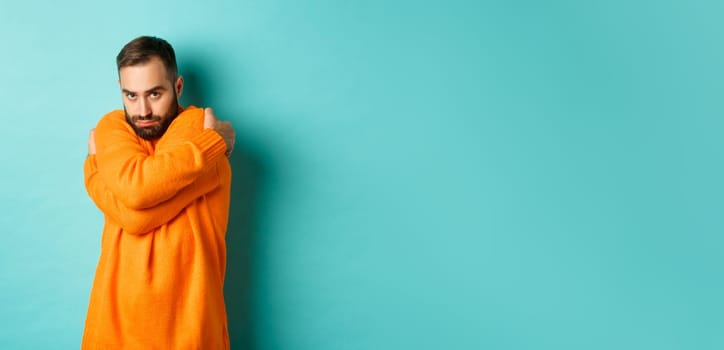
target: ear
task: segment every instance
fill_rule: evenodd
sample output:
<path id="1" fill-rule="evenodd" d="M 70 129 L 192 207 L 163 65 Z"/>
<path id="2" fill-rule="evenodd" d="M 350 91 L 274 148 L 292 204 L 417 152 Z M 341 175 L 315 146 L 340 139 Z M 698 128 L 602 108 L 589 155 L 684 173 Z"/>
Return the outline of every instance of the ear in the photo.
<path id="1" fill-rule="evenodd" d="M 183 91 L 183 89 L 184 81 L 182 76 L 179 76 L 176 80 L 175 84 L 175 88 L 177 96 L 180 97 Z"/>

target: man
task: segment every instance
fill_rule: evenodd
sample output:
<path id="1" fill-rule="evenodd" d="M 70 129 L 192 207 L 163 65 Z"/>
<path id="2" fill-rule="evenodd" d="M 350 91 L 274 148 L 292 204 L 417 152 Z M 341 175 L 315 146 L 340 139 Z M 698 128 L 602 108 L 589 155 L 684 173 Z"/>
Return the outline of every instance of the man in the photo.
<path id="1" fill-rule="evenodd" d="M 178 75 L 174 50 L 165 40 L 152 37 L 139 37 L 126 44 L 116 58 L 124 108 L 105 115 L 89 135 L 89 155 L 84 164 L 85 185 L 89 195 L 103 213 L 105 218 L 100 257 L 92 289 L 81 349 L 229 349 L 223 289 L 226 259 L 225 233 L 227 226 L 230 197 L 231 169 L 227 158 L 233 149 L 235 133 L 230 123 L 218 121 L 211 109 L 181 108 L 178 101 L 183 89 L 183 78 Z"/>

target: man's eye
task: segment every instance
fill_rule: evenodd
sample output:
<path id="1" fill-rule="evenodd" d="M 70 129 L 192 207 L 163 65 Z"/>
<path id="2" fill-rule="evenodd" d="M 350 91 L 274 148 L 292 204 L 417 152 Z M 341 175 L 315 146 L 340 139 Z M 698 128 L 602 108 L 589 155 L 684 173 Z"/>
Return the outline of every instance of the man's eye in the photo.
<path id="1" fill-rule="evenodd" d="M 157 98 L 160 97 L 160 93 L 156 92 L 153 92 L 149 95 L 153 98 Z"/>
<path id="2" fill-rule="evenodd" d="M 129 100 L 132 100 L 136 98 L 136 94 L 131 93 L 127 93 L 126 95 Z"/>

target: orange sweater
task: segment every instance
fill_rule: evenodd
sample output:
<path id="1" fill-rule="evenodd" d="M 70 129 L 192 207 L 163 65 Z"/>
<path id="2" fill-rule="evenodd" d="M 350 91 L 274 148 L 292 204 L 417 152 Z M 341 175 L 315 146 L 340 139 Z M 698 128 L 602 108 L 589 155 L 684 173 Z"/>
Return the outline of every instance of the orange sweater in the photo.
<path id="1" fill-rule="evenodd" d="M 226 259 L 225 234 L 227 227 L 230 196 L 231 172 L 229 162 L 224 155 L 226 148 L 224 141 L 215 131 L 203 128 L 203 109 L 190 107 L 178 116 L 159 140 L 147 141 L 137 136 L 126 120 L 123 110 L 114 111 L 102 117 L 96 128 L 95 137 L 97 153 L 88 157 L 84 164 L 85 182 L 88 194 L 104 214 L 105 220 L 101 245 L 101 253 L 91 293 L 81 349 L 229 349 L 223 289 Z"/>

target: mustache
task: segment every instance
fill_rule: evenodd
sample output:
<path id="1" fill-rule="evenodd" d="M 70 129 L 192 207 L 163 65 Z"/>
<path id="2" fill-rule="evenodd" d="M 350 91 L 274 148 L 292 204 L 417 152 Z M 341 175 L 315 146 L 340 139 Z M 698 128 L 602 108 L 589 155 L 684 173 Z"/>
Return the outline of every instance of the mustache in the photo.
<path id="1" fill-rule="evenodd" d="M 139 115 L 133 115 L 135 116 L 130 116 L 130 118 L 132 122 L 141 121 L 155 121 L 160 122 L 162 118 L 161 116 L 157 115 L 147 115 L 143 116 Z"/>

